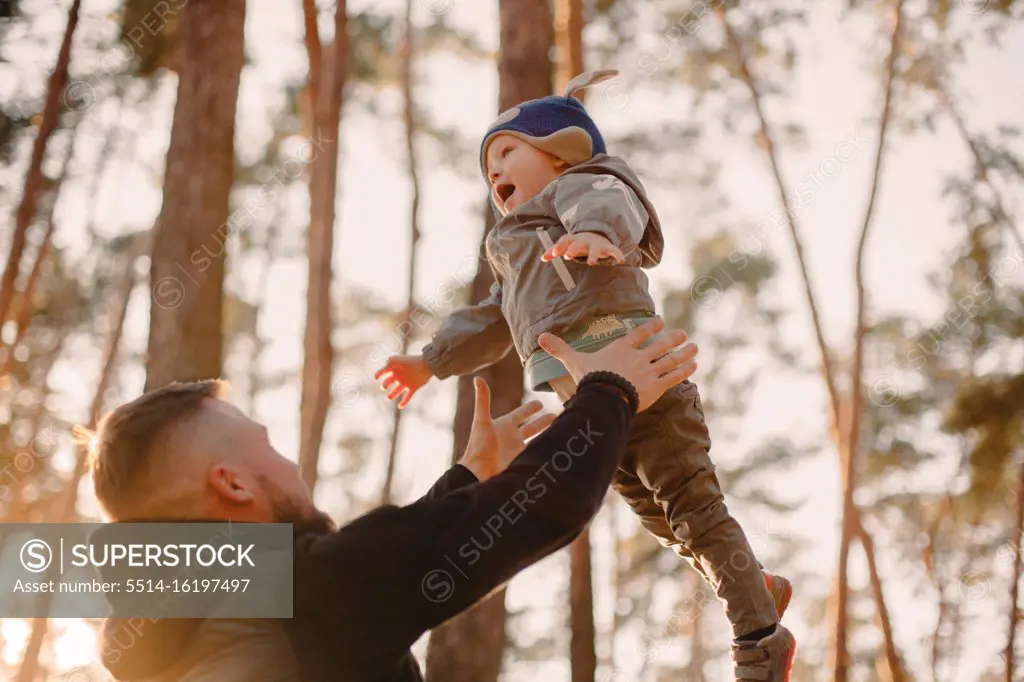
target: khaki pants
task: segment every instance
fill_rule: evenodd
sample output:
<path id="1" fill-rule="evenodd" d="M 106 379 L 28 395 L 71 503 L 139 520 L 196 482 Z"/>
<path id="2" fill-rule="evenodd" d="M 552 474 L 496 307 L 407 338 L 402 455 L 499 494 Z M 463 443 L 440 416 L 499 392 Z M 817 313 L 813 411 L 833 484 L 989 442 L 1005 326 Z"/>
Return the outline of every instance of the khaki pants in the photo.
<path id="1" fill-rule="evenodd" d="M 670 389 L 651 407 L 636 416 L 626 454 L 613 482 L 613 488 L 624 497 L 647 530 L 689 562 L 702 574 L 722 601 L 736 637 L 778 623 L 774 601 L 765 584 L 761 568 L 738 522 L 729 514 L 709 453 L 711 443 L 696 385 L 687 381 Z M 572 377 L 559 377 L 550 384 L 563 403 L 576 392 Z"/>

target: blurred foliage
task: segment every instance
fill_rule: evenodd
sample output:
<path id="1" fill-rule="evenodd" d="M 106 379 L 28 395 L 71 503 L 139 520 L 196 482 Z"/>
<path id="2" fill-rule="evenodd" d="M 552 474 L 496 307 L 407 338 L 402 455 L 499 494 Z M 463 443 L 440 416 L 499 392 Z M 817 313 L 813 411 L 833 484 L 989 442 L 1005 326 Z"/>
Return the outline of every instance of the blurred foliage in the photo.
<path id="1" fill-rule="evenodd" d="M 887 534 L 884 544 L 920 580 L 914 590 L 924 598 L 937 598 L 939 606 L 935 629 L 925 644 L 931 653 L 930 664 L 939 679 L 950 679 L 961 651 L 959 634 L 964 626 L 963 576 L 993 575 L 1005 569 L 1015 531 L 1013 524 L 1024 453 L 1024 313 L 1023 249 L 1015 237 L 1018 226 L 1001 218 L 1006 213 L 974 168 L 965 176 L 948 177 L 944 191 L 963 236 L 948 258 L 948 266 L 936 272 L 931 283 L 946 301 L 940 316 L 930 321 L 890 318 L 875 324 L 870 335 L 876 348 L 874 382 L 864 391 L 871 398 L 864 425 L 866 456 L 863 473 L 864 507 Z M 1008 145 L 998 150 L 983 144 L 982 155 L 989 174 L 997 171 L 1016 183 L 1021 181 L 1020 164 Z"/>
<path id="2" fill-rule="evenodd" d="M 19 11 L 19 0 L 0 0 L 0 20 L 13 19 Z"/>
<path id="3" fill-rule="evenodd" d="M 1019 121 L 996 121 L 982 131 L 964 123 L 981 157 L 945 181 L 940 197 L 959 238 L 930 281 L 943 306 L 939 315 L 870 316 L 858 499 L 886 572 L 886 593 L 907 591 L 935 621 L 920 641 L 899 641 L 913 656 L 915 679 L 956 680 L 959 660 L 977 646 L 964 638 L 972 617 L 963 598 L 964 576 L 978 573 L 1002 580 L 1014 535 L 1013 516 L 1024 453 L 1024 284 L 1000 268 L 1019 259 L 1012 230 L 1021 231 L 985 180 L 1007 189 L 1023 186 Z M 774 433 L 733 452 L 723 446 L 741 441 L 753 400 L 782 373 L 794 382 L 815 381 L 817 358 L 782 332 L 808 326 L 805 309 L 786 309 L 778 292 L 796 278 L 721 193 L 721 135 L 764 148 L 750 100 L 710 2 L 683 0 L 594 0 L 586 5 L 587 68 L 618 66 L 632 85 L 680 96 L 681 108 L 666 108 L 663 119 L 609 136 L 609 146 L 631 162 L 651 186 L 669 187 L 695 219 L 665 221 L 669 244 L 680 245 L 684 266 L 659 306 L 667 322 L 701 337 L 700 387 L 726 497 L 743 515 L 760 560 L 803 586 L 800 615 L 808 627 L 794 679 L 819 680 L 829 642 L 828 597 L 815 590 L 832 568 L 801 564 L 806 549 L 794 533 L 773 530 L 798 517 L 809 490 L 768 485 L 818 457 L 833 458 L 825 410 L 808 416 L 800 433 Z M 16 477 L 0 479 L 0 516 L 6 520 L 46 520 L 65 484 L 67 422 L 82 418 L 80 406 L 69 406 L 58 378 L 72 366 L 88 385 L 109 326 L 110 292 L 116 290 L 126 259 L 149 226 L 121 225 L 116 237 L 97 229 L 92 257 L 82 260 L 58 239 L 31 300 L 31 325 L 0 385 L 0 469 Z M 224 323 L 229 352 L 224 373 L 246 395 L 257 418 L 262 397 L 295 389 L 295 368 L 273 361 L 266 342 L 268 285 L 276 271 L 304 260 L 303 175 L 279 188 L 278 198 L 231 237 Z M 1007 0 L 920 0 L 905 3 L 907 35 L 900 58 L 896 134 L 907 137 L 949 131 L 950 115 L 941 98 L 959 107 L 956 76 L 968 53 L 982 43 L 995 44 L 1024 14 L 1024 3 Z M 696 630 L 709 661 L 726 656 L 727 631 L 721 607 L 685 563 L 630 521 L 631 532 L 615 539 L 616 638 L 662 652 L 679 645 L 686 656 Z M 782 3 L 727 2 L 729 16 L 756 76 L 782 154 L 805 143 L 805 114 L 790 105 L 791 83 L 808 60 L 809 0 Z M 18 82 L 0 103 L 0 215 L 14 215 L 41 101 L 39 87 L 24 87 L 53 65 L 19 69 L 5 36 L 29 46 L 42 42 L 37 5 L 0 0 L 0 69 Z M 389 412 L 374 399 L 346 409 L 329 431 L 321 485 L 324 509 L 344 520 L 370 509 L 376 501 L 357 492 L 379 466 Z M 339 278 L 336 301 L 338 363 L 337 400 L 377 394 L 365 367 L 396 343 L 402 310 L 378 293 Z M 111 75 L 120 85 L 144 76 L 153 94 L 174 64 L 174 16 L 157 16 L 158 0 L 128 0 L 117 16 L 82 19 L 117 27 L 77 37 L 72 69 L 126 45 L 137 58 Z M 402 30 L 400 19 L 375 6 L 351 15 L 348 105 L 382 113 L 400 75 L 396 53 Z M 299 82 L 286 84 L 284 104 L 269 120 L 273 133 L 255 159 L 239 160 L 230 205 L 240 211 L 289 157 L 299 130 Z M 477 176 L 475 136 L 444 124 L 424 106 L 417 113 L 419 136 L 434 163 L 468 178 Z M 567 612 L 548 606 L 555 628 L 538 633 L 536 610 L 509 613 L 509 632 L 516 664 L 565 656 Z M 416 34 L 420 59 L 435 53 L 491 61 L 476 36 L 453 28 L 445 14 L 431 15 Z M 851 596 L 857 679 L 880 679 L 876 626 L 867 585 L 858 582 Z M 843 19 L 874 21 L 861 66 L 870 73 L 878 68 L 875 42 L 888 28 L 891 1 L 848 0 Z M 101 116 L 111 92 L 98 92 L 98 101 L 82 112 L 65 111 L 53 143 L 55 159 L 75 125 L 118 132 L 119 121 Z M 34 258 L 42 228 L 59 199 L 50 163 L 25 262 Z M 160 169 L 159 152 L 113 147 L 107 152 L 142 173 Z M 421 302 L 414 342 L 428 337 L 446 312 Z M 138 349 L 125 348 L 111 400 L 143 360 Z M 678 679 L 678 668 L 651 656 L 644 680 Z M 146 122 L 161 104 L 155 94 L 125 106 Z M 74 180 L 99 172 L 101 158 L 72 164 Z M 413 409 L 426 428 L 445 429 L 427 407 Z M 993 589 L 1000 613 L 1009 612 L 1006 592 Z M 839 367 L 848 362 L 846 344 L 834 352 Z M 429 92 L 432 84 L 419 73 L 416 89 Z M 10 221 L 0 221 L 0 243 L 6 243 Z M 618 499 L 610 499 L 608 512 L 625 512 Z"/>
<path id="4" fill-rule="evenodd" d="M 119 41 L 133 53 L 137 61 L 136 76 L 152 76 L 160 68 L 176 71 L 175 65 L 178 30 L 178 11 L 171 10 L 166 0 L 126 0 L 120 25 Z"/>

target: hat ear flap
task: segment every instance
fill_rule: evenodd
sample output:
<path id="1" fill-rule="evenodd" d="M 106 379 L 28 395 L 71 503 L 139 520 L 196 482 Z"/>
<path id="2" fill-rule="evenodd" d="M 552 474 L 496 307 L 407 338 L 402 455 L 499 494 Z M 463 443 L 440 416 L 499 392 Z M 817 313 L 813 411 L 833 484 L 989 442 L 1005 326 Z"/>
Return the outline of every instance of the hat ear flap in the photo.
<path id="1" fill-rule="evenodd" d="M 585 72 L 573 78 L 567 85 L 564 95 L 566 97 L 574 97 L 576 92 L 585 88 L 608 80 L 619 74 L 618 70 L 601 70 Z"/>

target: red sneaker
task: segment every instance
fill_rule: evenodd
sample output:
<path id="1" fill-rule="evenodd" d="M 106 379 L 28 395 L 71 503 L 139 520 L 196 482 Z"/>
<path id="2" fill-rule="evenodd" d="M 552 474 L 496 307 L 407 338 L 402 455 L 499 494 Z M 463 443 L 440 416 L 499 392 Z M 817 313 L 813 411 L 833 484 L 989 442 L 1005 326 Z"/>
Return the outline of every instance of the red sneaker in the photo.
<path id="1" fill-rule="evenodd" d="M 779 619 L 781 619 L 788 606 L 792 596 L 792 584 L 786 578 L 765 572 L 764 573 L 766 585 L 774 600 Z"/>

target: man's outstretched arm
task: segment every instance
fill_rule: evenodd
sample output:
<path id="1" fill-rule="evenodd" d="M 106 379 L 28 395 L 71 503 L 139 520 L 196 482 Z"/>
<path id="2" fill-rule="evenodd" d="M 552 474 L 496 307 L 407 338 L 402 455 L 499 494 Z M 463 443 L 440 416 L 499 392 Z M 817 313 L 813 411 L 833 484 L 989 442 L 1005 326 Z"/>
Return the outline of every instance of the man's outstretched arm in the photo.
<path id="1" fill-rule="evenodd" d="M 384 657 L 400 656 L 425 632 L 472 605 L 525 568 L 570 543 L 597 512 L 627 444 L 633 414 L 620 389 L 607 383 L 585 383 L 555 422 L 531 442 L 506 470 L 484 482 L 462 486 L 438 499 L 425 498 L 404 508 L 387 507 L 374 510 L 333 534 L 297 542 L 295 564 L 296 616 L 303 604 L 317 604 L 325 612 L 320 616 L 327 627 L 335 614 L 340 628 L 358 626 L 362 640 Z M 332 595 L 322 593 L 324 583 L 338 586 Z"/>

